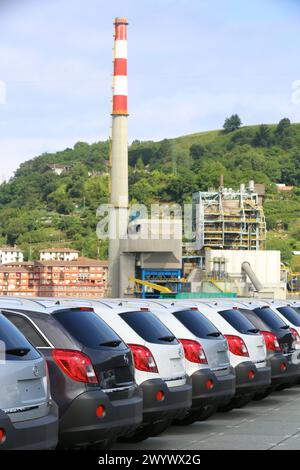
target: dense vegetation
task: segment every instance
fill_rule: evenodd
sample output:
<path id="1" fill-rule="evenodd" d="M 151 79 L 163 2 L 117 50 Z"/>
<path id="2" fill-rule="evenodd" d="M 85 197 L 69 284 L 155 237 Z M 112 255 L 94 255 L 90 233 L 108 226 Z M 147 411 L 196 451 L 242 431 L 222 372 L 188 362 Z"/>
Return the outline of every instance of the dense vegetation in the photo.
<path id="1" fill-rule="evenodd" d="M 134 141 L 129 148 L 129 180 L 131 201 L 148 205 L 152 202 L 189 202 L 194 191 L 218 186 L 220 174 L 224 174 L 225 186 L 238 187 L 241 182 L 247 183 L 251 179 L 267 185 L 267 194 L 265 205 L 268 229 L 268 248 L 281 249 L 284 261 L 291 261 L 292 249 L 300 249 L 300 225 L 298 216 L 300 212 L 300 124 L 291 125 L 288 119 L 284 119 L 277 125 L 265 125 L 240 128 L 236 116 L 223 130 L 199 133 L 159 142 L 144 142 Z M 95 232 L 97 222 L 96 211 L 99 204 L 108 201 L 109 185 L 108 163 L 109 142 L 100 142 L 90 145 L 79 141 L 73 148 L 51 154 L 45 154 L 21 164 L 14 177 L 0 186 L 0 243 L 19 244 L 29 257 L 30 250 L 34 257 L 42 246 L 71 246 L 80 250 L 84 256 L 106 257 L 107 245 L 98 241 Z M 70 170 L 58 176 L 46 166 L 52 163 L 70 165 Z M 276 191 L 275 182 L 295 186 L 292 192 L 283 193 Z"/>

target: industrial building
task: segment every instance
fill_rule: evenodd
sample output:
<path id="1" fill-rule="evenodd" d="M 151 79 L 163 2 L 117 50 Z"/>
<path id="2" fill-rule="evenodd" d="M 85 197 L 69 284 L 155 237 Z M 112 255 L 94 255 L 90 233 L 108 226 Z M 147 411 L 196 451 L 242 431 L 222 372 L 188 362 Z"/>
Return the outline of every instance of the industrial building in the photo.
<path id="1" fill-rule="evenodd" d="M 256 192 L 254 182 L 251 180 L 247 188 L 241 183 L 239 191 L 221 186 L 218 191 L 198 192 L 193 194 L 193 229 L 196 234 L 195 247 L 196 250 L 202 250 L 206 247 L 224 249 L 259 250 L 265 249 L 266 235 L 266 225 L 262 202 L 262 193 Z"/>

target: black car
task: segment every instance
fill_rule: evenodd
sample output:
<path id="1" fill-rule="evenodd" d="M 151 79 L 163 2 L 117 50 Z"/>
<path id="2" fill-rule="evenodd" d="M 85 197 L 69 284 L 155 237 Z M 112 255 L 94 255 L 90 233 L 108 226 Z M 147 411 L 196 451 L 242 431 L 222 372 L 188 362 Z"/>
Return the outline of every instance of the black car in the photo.
<path id="1" fill-rule="evenodd" d="M 289 327 L 269 305 L 257 304 L 249 302 L 242 305 L 238 310 L 247 318 L 248 318 L 263 335 L 266 343 L 268 361 L 271 367 L 271 387 L 269 391 L 275 388 L 282 389 L 295 383 L 299 379 L 300 371 L 299 366 L 292 361 L 292 356 L 295 351 L 295 339 L 293 333 Z"/>
<path id="2" fill-rule="evenodd" d="M 61 308 L 57 305 L 48 308 L 39 303 L 21 302 L 19 308 L 9 309 L 4 307 L 7 302 L 3 299 L 0 303 L 1 312 L 20 329 L 31 343 L 42 352 L 47 360 L 51 383 L 52 395 L 59 408 L 59 444 L 61 448 L 76 447 L 85 448 L 95 446 L 99 449 L 106 448 L 117 438 L 135 429 L 142 422 L 142 393 L 135 383 L 133 359 L 130 349 L 120 338 L 92 309 L 87 307 Z"/>

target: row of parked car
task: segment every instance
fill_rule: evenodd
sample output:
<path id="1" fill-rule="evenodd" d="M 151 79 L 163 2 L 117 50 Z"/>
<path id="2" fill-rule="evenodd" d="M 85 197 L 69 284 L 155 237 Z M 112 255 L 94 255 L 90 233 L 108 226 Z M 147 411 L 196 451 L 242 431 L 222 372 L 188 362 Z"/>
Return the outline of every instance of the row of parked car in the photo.
<path id="1" fill-rule="evenodd" d="M 295 302 L 249 299 L 206 299 L 178 300 L 106 299 L 96 300 L 74 299 L 31 299 L 6 297 L 0 300 L 0 449 L 109 448 L 116 439 L 126 442 L 137 442 L 162 433 L 170 424 L 185 425 L 207 419 L 218 410 L 223 412 L 244 406 L 251 400 L 261 400 L 277 389 L 289 387 L 300 381 L 300 303 Z"/>

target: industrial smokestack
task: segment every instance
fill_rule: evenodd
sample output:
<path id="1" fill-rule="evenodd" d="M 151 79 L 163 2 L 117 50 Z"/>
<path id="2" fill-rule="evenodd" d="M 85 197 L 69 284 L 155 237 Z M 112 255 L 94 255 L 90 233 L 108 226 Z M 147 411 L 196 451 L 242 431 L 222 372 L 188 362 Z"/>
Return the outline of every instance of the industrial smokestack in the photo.
<path id="1" fill-rule="evenodd" d="M 119 297 L 120 273 L 120 239 L 124 238 L 127 232 L 128 208 L 128 133 L 127 84 L 127 27 L 128 21 L 124 18 L 116 18 L 114 23 L 115 27 L 114 44 L 113 88 L 112 117 L 112 136 L 111 159 L 111 192 L 110 199 L 111 207 L 110 218 L 109 263 L 109 295 L 113 297 Z"/>

